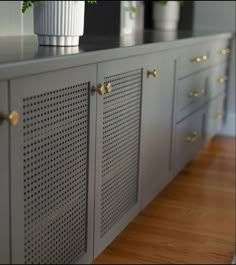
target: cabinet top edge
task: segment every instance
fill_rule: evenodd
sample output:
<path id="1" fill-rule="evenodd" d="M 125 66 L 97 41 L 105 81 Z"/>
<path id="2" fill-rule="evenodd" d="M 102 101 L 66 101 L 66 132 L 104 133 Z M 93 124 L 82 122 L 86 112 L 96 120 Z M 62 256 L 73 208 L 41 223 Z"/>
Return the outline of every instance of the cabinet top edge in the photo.
<path id="1" fill-rule="evenodd" d="M 200 32 L 170 32 L 145 31 L 134 34 L 123 36 L 83 36 L 80 42 L 80 46 L 72 47 L 54 47 L 38 46 L 36 35 L 30 36 L 18 36 L 0 37 L 0 80 L 7 80 L 18 77 L 51 71 L 101 62 L 111 60 L 161 51 L 197 44 L 198 43 L 212 41 L 216 39 L 229 39 L 234 37 L 234 33 L 228 32 L 218 33 Z"/>

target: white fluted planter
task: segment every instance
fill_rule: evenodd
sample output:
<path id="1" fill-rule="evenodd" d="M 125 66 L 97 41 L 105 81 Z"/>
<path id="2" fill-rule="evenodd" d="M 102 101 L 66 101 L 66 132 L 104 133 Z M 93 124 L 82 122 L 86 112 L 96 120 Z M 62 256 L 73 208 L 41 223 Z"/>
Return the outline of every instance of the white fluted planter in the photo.
<path id="1" fill-rule="evenodd" d="M 154 28 L 160 31 L 173 31 L 177 30 L 180 16 L 180 5 L 178 1 L 169 1 L 165 4 L 163 4 L 157 1 L 153 1 L 153 16 Z"/>
<path id="2" fill-rule="evenodd" d="M 85 1 L 42 1 L 34 3 L 34 33 L 38 35 L 39 45 L 62 46 L 79 46 L 79 37 L 83 35 L 84 31 L 84 23 Z"/>

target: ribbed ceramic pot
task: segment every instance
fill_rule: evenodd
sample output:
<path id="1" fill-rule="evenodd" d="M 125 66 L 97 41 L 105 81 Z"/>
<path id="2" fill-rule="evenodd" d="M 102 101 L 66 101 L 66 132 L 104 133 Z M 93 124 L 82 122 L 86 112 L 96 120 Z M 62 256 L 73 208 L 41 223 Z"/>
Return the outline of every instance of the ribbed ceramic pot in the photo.
<path id="1" fill-rule="evenodd" d="M 83 35 L 84 31 L 84 23 L 85 1 L 39 1 L 34 4 L 34 33 L 38 35 L 38 40 L 40 45 L 55 46 L 79 46 L 79 37 Z"/>
<path id="2" fill-rule="evenodd" d="M 180 14 L 180 5 L 178 1 L 169 1 L 168 0 L 166 4 L 161 3 L 158 1 L 153 1 L 153 14 L 154 28 L 160 31 L 173 31 L 177 30 Z"/>

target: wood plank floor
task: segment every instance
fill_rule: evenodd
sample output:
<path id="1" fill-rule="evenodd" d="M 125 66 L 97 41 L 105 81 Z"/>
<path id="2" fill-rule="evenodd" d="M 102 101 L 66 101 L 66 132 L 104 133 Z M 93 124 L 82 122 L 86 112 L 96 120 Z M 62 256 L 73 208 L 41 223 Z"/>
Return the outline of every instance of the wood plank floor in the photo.
<path id="1" fill-rule="evenodd" d="M 137 216 L 134 220 L 105 250 L 94 262 L 94 264 L 188 264 L 227 264 L 231 263 L 235 248 L 235 138 L 216 137 L 187 166 L 151 204 Z"/>

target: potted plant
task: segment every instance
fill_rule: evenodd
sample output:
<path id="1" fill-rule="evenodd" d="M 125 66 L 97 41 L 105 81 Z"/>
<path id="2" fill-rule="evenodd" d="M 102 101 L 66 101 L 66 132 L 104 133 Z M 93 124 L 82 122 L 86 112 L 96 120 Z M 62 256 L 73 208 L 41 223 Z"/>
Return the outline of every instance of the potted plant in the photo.
<path id="1" fill-rule="evenodd" d="M 161 31 L 176 31 L 178 27 L 178 25 L 180 14 L 180 6 L 185 3 L 183 2 L 185 1 L 153 1 L 153 16 L 154 28 Z"/>
<path id="2" fill-rule="evenodd" d="M 58 46 L 79 46 L 79 37 L 83 35 L 84 29 L 84 21 L 85 1 L 47 1 L 23 0 L 22 7 L 22 13 L 26 12 L 26 10 L 34 6 L 34 33 L 38 35 L 39 45 Z M 96 1 L 86 1 L 91 4 L 96 3 Z"/>

